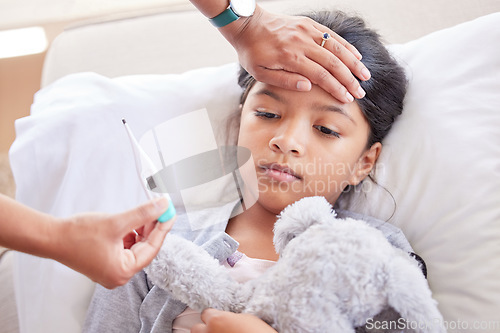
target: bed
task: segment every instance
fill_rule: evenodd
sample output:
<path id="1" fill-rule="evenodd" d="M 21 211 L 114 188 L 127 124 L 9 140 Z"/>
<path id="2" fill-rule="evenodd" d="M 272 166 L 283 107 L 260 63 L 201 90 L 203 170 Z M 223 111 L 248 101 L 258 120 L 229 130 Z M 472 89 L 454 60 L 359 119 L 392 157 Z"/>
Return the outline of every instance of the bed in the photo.
<path id="1" fill-rule="evenodd" d="M 387 220 L 403 230 L 414 248 L 427 262 L 429 283 L 450 332 L 494 332 L 500 329 L 500 81 L 500 1 L 440 0 L 378 0 L 322 1 L 275 0 L 259 2 L 264 7 L 274 12 L 296 13 L 307 9 L 338 8 L 362 15 L 385 39 L 390 50 L 406 68 L 411 82 L 403 114 L 388 137 L 376 170 L 378 180 L 396 198 L 396 211 L 383 188 L 371 188 L 352 201 L 342 203 L 345 208 Z M 173 11 L 167 9 L 134 16 L 105 18 L 68 27 L 54 42 L 45 61 L 41 90 L 35 97 L 30 116 L 16 122 L 17 138 L 9 152 L 19 201 L 59 217 L 90 210 L 117 212 L 130 208 L 146 200 L 138 182 L 124 181 L 135 178 L 134 162 L 120 119 L 125 116 L 139 138 L 157 124 L 199 109 L 207 109 L 216 144 L 222 144 L 223 128 L 220 124 L 225 115 L 237 105 L 240 91 L 235 82 L 237 57 L 234 51 L 202 15 L 193 10 Z M 20 332 L 79 332 L 94 286 L 87 278 L 55 262 L 17 253 L 12 263 Z"/>

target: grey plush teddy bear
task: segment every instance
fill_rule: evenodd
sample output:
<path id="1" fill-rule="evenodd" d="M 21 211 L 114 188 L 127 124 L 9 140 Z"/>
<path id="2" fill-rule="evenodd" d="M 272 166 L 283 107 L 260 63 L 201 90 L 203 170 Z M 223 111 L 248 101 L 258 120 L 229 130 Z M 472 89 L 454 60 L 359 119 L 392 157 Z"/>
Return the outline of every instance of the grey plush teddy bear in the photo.
<path id="1" fill-rule="evenodd" d="M 196 310 L 200 311 L 208 307 L 239 313 L 243 312 L 256 315 L 268 323 L 279 332 L 355 332 L 356 327 L 376 326 L 373 317 L 391 308 L 400 315 L 391 331 L 444 332 L 443 327 L 434 324 L 443 320 L 425 279 L 416 261 L 405 252 L 392 246 L 380 231 L 360 220 L 350 219 L 338 219 L 330 204 L 322 197 L 309 197 L 301 200 L 284 209 L 275 225 L 274 245 L 280 257 L 277 263 L 258 278 L 241 284 L 231 278 L 226 268 L 204 250 L 191 242 L 173 235 L 168 235 L 159 254 L 146 269 L 146 273 L 155 285 L 172 293 L 174 297 Z"/>

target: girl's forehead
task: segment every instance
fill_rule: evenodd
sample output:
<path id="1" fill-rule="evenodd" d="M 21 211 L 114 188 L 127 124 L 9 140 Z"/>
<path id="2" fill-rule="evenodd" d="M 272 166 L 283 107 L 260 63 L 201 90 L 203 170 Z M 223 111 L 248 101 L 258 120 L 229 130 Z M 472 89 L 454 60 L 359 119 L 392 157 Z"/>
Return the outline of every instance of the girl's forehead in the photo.
<path id="1" fill-rule="evenodd" d="M 339 101 L 330 94 L 317 85 L 312 85 L 311 90 L 306 92 L 287 89 L 282 88 L 257 81 L 249 88 L 248 95 L 253 97 L 264 96 L 268 96 L 280 102 L 285 103 L 291 101 L 300 101 L 305 103 L 310 102 L 316 102 L 317 105 L 320 101 L 326 105 L 334 105 L 341 107 L 349 106 L 350 103 L 344 104 Z"/>
<path id="2" fill-rule="evenodd" d="M 361 119 L 366 120 L 359 106 L 355 101 L 350 103 L 342 103 L 318 86 L 314 84 L 309 92 L 302 92 L 284 89 L 257 81 L 249 90 L 247 99 L 256 100 L 269 100 L 287 106 L 297 107 L 299 106 L 303 107 L 303 113 L 308 110 L 315 111 L 329 111 L 346 116 L 352 122 L 357 123 L 356 119 Z"/>

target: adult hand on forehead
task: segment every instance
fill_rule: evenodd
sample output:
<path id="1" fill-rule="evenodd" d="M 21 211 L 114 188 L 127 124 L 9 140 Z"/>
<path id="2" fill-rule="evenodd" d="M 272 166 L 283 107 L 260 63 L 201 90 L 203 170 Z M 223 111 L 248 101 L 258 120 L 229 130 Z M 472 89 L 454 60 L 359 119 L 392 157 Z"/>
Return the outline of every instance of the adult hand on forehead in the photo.
<path id="1" fill-rule="evenodd" d="M 362 80 L 370 79 L 370 74 L 361 61 L 361 55 L 354 47 L 328 28 L 306 17 L 281 15 L 272 14 L 257 6 L 254 15 L 248 18 L 243 18 L 220 29 L 221 32 L 237 51 L 240 63 L 247 71 L 259 81 L 284 88 L 299 91 L 307 91 L 311 89 L 311 83 L 316 84 L 331 94 L 340 101 L 345 103 L 350 102 L 355 98 L 362 98 L 365 94 L 355 76 Z M 323 36 L 325 32 L 330 36 L 321 47 Z"/>

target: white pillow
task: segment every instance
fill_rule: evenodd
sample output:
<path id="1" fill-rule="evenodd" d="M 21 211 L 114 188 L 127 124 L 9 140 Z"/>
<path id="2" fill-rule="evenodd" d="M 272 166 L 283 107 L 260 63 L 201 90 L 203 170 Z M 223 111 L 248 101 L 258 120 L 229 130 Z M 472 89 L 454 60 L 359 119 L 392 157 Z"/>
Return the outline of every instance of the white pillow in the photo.
<path id="1" fill-rule="evenodd" d="M 391 50 L 407 66 L 411 79 L 404 111 L 387 138 L 377 171 L 377 179 L 395 198 L 398 207 L 390 221 L 403 229 L 416 251 L 426 260 L 429 270 L 429 282 L 450 329 L 474 331 L 487 325 L 498 325 L 500 304 L 500 130 L 500 14 L 497 13 L 432 34 L 407 44 L 391 46 Z M 217 113 L 220 119 L 236 106 L 239 93 L 235 78 L 235 64 L 219 68 L 201 69 L 181 75 L 125 77 L 113 80 L 90 74 L 78 74 L 59 81 L 37 94 L 32 111 L 33 115 L 16 123 L 17 138 L 11 150 L 11 159 L 18 188 L 18 200 L 41 210 L 57 215 L 66 215 L 85 210 L 121 211 L 146 200 L 136 181 L 130 149 L 119 119 L 126 116 L 139 137 L 154 125 L 182 113 L 207 107 L 211 118 Z M 59 264 L 23 255 L 18 262 L 16 285 L 22 330 L 31 332 L 78 331 L 93 287 L 84 278 Z M 369 189 L 354 202 L 343 202 L 345 207 L 384 219 L 391 217 L 394 206 L 387 192 L 376 186 Z"/>
<path id="2" fill-rule="evenodd" d="M 500 13 L 496 13 L 444 30 L 436 32 L 414 41 L 389 47 L 397 57 L 406 64 L 410 81 L 403 114 L 397 121 L 385 141 L 376 172 L 376 180 L 393 195 L 396 203 L 396 209 L 391 219 L 395 206 L 388 192 L 380 187 L 366 185 L 367 194 L 354 196 L 351 203 L 343 203 L 345 207 L 389 221 L 402 229 L 415 250 L 426 261 L 429 273 L 428 280 L 449 328 L 477 331 L 479 326 L 486 331 L 500 330 L 500 54 Z"/>

